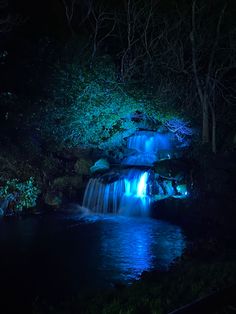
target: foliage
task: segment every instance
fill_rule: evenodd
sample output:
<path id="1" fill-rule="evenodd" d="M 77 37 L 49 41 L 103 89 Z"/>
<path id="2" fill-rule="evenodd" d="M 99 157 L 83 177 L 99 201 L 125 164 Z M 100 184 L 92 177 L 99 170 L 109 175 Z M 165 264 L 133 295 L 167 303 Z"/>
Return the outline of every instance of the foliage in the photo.
<path id="1" fill-rule="evenodd" d="M 101 149 L 105 151 L 111 150 L 124 145 L 124 139 L 134 133 L 138 126 L 132 119 L 134 112 L 144 112 L 148 121 L 155 121 L 156 125 L 174 117 L 177 112 L 167 103 L 163 103 L 161 99 L 158 101 L 155 99 L 150 100 L 139 92 L 138 88 L 132 90 L 117 80 L 115 67 L 108 57 L 103 57 L 97 61 L 92 68 L 88 65 L 81 65 L 78 61 L 73 63 L 59 63 L 54 69 L 49 90 L 50 97 L 44 102 L 40 104 L 39 110 L 34 117 L 34 121 L 36 128 L 40 130 L 43 138 L 52 143 L 56 144 L 57 148 L 69 148 L 78 146 L 87 148 L 92 147 Z"/>
<path id="2" fill-rule="evenodd" d="M 55 143 L 61 147 L 73 147 L 77 146 L 86 147 L 97 147 L 102 148 L 109 141 L 111 147 L 118 145 L 116 140 L 118 132 L 123 134 L 123 138 L 134 132 L 135 126 L 133 122 L 126 119 L 127 116 L 138 109 L 138 105 L 132 98 L 127 95 L 119 84 L 115 81 L 113 69 L 107 66 L 103 63 L 91 70 L 78 64 L 65 64 L 64 67 L 60 66 L 56 67 L 54 71 L 53 85 L 51 98 L 41 106 L 39 127 L 44 138 Z M 38 121 L 38 115 L 35 116 Z"/>
<path id="3" fill-rule="evenodd" d="M 17 179 L 15 179 L 7 180 L 4 185 L 0 188 L 0 198 L 6 198 L 9 194 L 14 193 L 16 196 L 16 208 L 19 210 L 36 206 L 36 201 L 40 191 L 37 186 L 35 186 L 34 178 L 30 177 L 27 181 L 23 182 L 21 182 Z"/>

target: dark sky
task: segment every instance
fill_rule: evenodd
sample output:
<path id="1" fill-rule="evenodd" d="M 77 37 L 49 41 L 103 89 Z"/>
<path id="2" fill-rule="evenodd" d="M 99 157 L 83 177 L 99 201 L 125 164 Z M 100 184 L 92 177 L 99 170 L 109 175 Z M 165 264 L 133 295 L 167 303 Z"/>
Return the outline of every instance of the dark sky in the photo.
<path id="1" fill-rule="evenodd" d="M 10 0 L 12 5 L 12 10 L 23 16 L 26 21 L 19 29 L 24 35 L 33 36 L 50 35 L 62 38 L 68 34 L 68 29 L 65 17 L 65 11 L 61 0 Z M 210 9 L 209 16 L 213 15 L 215 8 L 219 7 L 220 9 L 227 2 L 228 11 L 232 14 L 232 21 L 235 17 L 236 8 L 236 0 L 207 0 L 203 3 L 208 3 Z M 166 0 L 162 1 L 154 0 L 158 5 L 159 12 L 163 12 L 168 15 L 173 7 L 179 6 L 180 8 L 190 4 L 192 0 Z M 109 0 L 107 1 L 109 8 L 120 6 L 125 1 L 121 0 L 119 1 Z M 78 5 L 75 13 L 74 24 L 75 24 L 79 21 L 81 14 L 79 6 Z M 81 0 L 77 2 L 83 7 L 83 3 L 87 3 Z M 101 0 L 95 0 L 94 3 L 99 3 Z"/>
<path id="2" fill-rule="evenodd" d="M 18 27 L 19 31 L 27 35 L 31 36 L 51 35 L 58 35 L 65 32 L 65 17 L 63 7 L 61 4 L 60 0 L 36 0 L 32 1 L 28 0 L 13 0 L 12 5 L 12 9 L 24 18 L 24 22 L 20 28 Z"/>

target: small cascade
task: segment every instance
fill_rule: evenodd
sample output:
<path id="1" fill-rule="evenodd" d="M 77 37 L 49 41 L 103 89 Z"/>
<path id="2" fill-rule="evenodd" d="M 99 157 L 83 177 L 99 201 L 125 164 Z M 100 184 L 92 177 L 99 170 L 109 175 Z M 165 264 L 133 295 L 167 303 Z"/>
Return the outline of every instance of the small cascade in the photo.
<path id="1" fill-rule="evenodd" d="M 173 149 L 174 143 L 174 137 L 169 133 L 164 133 L 162 134 L 151 131 L 141 131 L 134 133 L 136 134 L 128 138 L 128 148 L 135 151 L 135 153 L 125 158 L 122 163 L 126 165 L 147 166 L 151 166 L 155 162 L 162 159 L 171 158 L 171 153 Z"/>
<path id="2" fill-rule="evenodd" d="M 92 210 L 91 211 L 105 214 L 110 213 L 118 213 L 119 206 L 120 200 L 123 194 L 124 184 L 123 180 L 119 180 L 111 183 L 106 184 L 101 177 L 98 178 L 94 178 L 90 179 L 86 188 L 83 201 L 83 207 Z"/>
<path id="3" fill-rule="evenodd" d="M 136 169 L 131 169 L 127 170 L 120 171 L 120 178 L 114 182 L 110 182 L 110 178 L 114 175 L 112 172 L 105 175 L 101 175 L 100 177 L 90 179 L 86 189 L 83 201 L 83 207 L 91 210 L 91 211 L 105 214 L 110 213 L 128 215 L 137 215 L 141 216 L 148 215 L 149 209 L 150 198 L 148 194 L 148 186 L 149 172 Z"/>
<path id="4" fill-rule="evenodd" d="M 173 180 L 164 177 L 151 170 L 153 163 L 165 159 L 170 159 L 175 146 L 174 137 L 171 133 L 158 133 L 150 131 L 138 131 L 133 136 L 129 137 L 127 145 L 133 154 L 128 156 L 122 161 L 123 169 L 117 170 L 111 170 L 107 169 L 107 173 L 98 175 L 98 176 L 90 179 L 86 188 L 83 201 L 83 207 L 97 213 L 107 214 L 109 213 L 126 215 L 131 216 L 144 216 L 149 214 L 151 200 L 154 201 L 173 196 L 176 197 L 180 194 L 187 196 L 186 191 L 176 185 Z M 143 171 L 144 165 L 146 170 Z"/>

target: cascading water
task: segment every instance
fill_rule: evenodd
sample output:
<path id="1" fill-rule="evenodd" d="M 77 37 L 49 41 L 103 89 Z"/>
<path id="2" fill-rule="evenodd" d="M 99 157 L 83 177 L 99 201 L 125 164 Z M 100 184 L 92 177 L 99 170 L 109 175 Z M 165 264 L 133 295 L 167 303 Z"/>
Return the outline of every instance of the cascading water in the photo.
<path id="1" fill-rule="evenodd" d="M 176 191 L 169 179 L 165 181 L 158 179 L 159 176 L 150 169 L 154 162 L 163 159 L 170 158 L 172 151 L 175 147 L 174 139 L 172 134 L 168 133 L 159 134 L 151 131 L 140 131 L 129 137 L 127 145 L 133 154 L 127 157 L 122 161 L 123 169 L 110 171 L 97 177 L 90 179 L 86 188 L 83 201 L 83 207 L 95 212 L 106 214 L 110 213 L 126 215 L 131 215 L 144 216 L 149 214 L 150 203 L 152 195 L 155 194 L 156 200 L 173 195 Z"/>
<path id="2" fill-rule="evenodd" d="M 128 157 L 124 159 L 122 163 L 128 165 L 146 166 L 150 166 L 158 160 L 169 158 L 171 157 L 171 153 L 173 149 L 174 145 L 174 140 L 173 136 L 169 133 L 164 134 L 160 134 L 152 131 L 140 131 L 128 138 L 128 148 L 134 151 L 135 153 Z"/>
<path id="3" fill-rule="evenodd" d="M 149 175 L 149 172 L 136 169 L 128 169 L 119 171 L 120 178 L 113 182 L 109 182 L 112 178 L 114 174 L 113 172 L 101 176 L 97 178 L 90 179 L 86 189 L 83 201 L 83 207 L 88 208 L 94 212 L 105 213 L 103 214 L 111 213 L 127 215 L 139 215 L 143 216 L 148 214 L 149 204 L 149 197 L 147 191 L 147 187 Z"/>

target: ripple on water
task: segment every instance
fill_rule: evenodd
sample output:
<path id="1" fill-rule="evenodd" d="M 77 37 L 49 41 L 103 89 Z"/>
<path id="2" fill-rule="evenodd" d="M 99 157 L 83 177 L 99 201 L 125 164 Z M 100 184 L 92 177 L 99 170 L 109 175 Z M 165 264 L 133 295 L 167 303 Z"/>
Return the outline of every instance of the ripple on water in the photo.
<path id="1" fill-rule="evenodd" d="M 55 216 L 45 216 L 26 219 L 21 221 L 7 222 L 1 222 L 0 235 L 1 254 L 0 269 L 4 269 L 1 278 L 3 284 L 7 285 L 14 271 L 14 277 L 20 282 L 29 282 L 28 287 L 34 282 L 31 292 L 40 295 L 54 292 L 58 295 L 97 288 L 106 287 L 117 281 L 129 283 L 139 278 L 142 272 L 154 269 L 165 270 L 182 254 L 185 247 L 185 239 L 180 227 L 171 224 L 146 217 L 144 218 L 109 215 L 100 215 L 63 214 Z M 21 288 L 15 284 L 17 291 Z M 20 266 L 21 272 L 17 271 Z"/>

